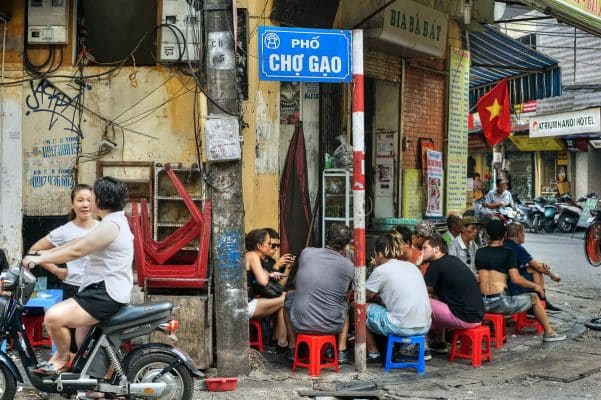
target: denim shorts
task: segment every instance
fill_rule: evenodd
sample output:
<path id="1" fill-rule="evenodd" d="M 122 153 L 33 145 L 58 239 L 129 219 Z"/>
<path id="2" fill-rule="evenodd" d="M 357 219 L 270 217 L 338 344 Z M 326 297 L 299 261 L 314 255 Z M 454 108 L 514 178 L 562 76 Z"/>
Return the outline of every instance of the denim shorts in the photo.
<path id="1" fill-rule="evenodd" d="M 370 304 L 367 309 L 366 322 L 367 328 L 373 332 L 380 335 L 387 336 L 391 334 L 399 336 L 410 336 L 424 334 L 428 331 L 430 327 L 402 328 L 396 326 L 391 323 L 388 317 L 388 312 L 385 307 L 377 304 Z"/>
<path id="2" fill-rule="evenodd" d="M 484 307 L 486 312 L 507 315 L 526 311 L 532 307 L 532 298 L 531 294 L 524 294 L 513 296 L 509 296 L 505 294 L 500 294 L 493 297 L 489 297 L 483 296 Z"/>

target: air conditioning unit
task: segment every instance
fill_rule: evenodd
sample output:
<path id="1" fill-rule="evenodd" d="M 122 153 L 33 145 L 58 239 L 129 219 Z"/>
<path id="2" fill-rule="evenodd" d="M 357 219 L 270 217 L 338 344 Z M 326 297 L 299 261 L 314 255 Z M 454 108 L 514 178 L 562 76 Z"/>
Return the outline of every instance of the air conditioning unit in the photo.
<path id="1" fill-rule="evenodd" d="M 68 32 L 68 0 L 27 0 L 28 23 L 27 30 L 27 42 L 39 44 L 66 44 Z"/>
<path id="2" fill-rule="evenodd" d="M 160 36 L 158 56 L 159 60 L 164 62 L 193 61 L 199 60 L 201 51 L 200 46 L 202 34 L 200 16 L 201 16 L 200 7 L 201 2 L 196 0 L 191 1 L 183 0 L 162 0 L 162 11 Z"/>

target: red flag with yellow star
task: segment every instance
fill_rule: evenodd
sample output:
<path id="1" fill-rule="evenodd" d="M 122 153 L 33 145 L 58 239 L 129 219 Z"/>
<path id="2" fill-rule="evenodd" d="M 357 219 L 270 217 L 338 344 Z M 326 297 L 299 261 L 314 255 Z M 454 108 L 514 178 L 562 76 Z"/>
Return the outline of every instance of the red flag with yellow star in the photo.
<path id="1" fill-rule="evenodd" d="M 487 93 L 480 98 L 477 104 L 477 109 L 480 119 L 483 132 L 488 145 L 491 147 L 509 136 L 511 127 L 510 114 L 510 108 L 509 95 L 507 85 L 507 78 L 503 78 L 498 84 Z"/>

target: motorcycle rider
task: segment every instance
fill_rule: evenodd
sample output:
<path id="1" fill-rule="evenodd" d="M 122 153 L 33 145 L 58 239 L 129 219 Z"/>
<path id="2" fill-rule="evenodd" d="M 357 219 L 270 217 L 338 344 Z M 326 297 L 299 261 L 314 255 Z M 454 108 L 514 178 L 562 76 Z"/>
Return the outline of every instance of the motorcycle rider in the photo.
<path id="1" fill-rule="evenodd" d="M 489 214 L 497 212 L 501 212 L 502 210 L 507 208 L 514 209 L 514 205 L 512 195 L 507 188 L 508 184 L 506 179 L 500 178 L 496 180 L 496 188 L 488 192 L 485 198 L 483 206 L 480 210 L 480 214 Z"/>
<path id="2" fill-rule="evenodd" d="M 37 255 L 27 255 L 22 262 L 26 268 L 31 264 L 52 263 L 57 264 L 66 262 L 89 255 L 89 261 L 86 266 L 84 280 L 77 295 L 53 306 L 45 314 L 44 322 L 47 330 L 56 347 L 56 351 L 49 361 L 38 365 L 34 372 L 40 374 L 51 375 L 66 371 L 70 366 L 70 328 L 76 328 L 76 340 L 79 345 L 83 342 L 90 327 L 109 318 L 129 302 L 133 285 L 132 265 L 133 257 L 133 237 L 123 210 L 127 195 L 127 189 L 124 184 L 111 177 L 105 176 L 97 179 L 93 187 L 96 204 L 96 213 L 102 221 L 87 235 L 50 250 L 41 252 Z"/>

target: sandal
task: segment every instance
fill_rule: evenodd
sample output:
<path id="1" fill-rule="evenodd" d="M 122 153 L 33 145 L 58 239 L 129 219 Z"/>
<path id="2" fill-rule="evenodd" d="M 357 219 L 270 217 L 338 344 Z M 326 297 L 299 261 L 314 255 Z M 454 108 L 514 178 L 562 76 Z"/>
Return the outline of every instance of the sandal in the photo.
<path id="1" fill-rule="evenodd" d="M 76 398 L 78 400 L 86 400 L 103 399 L 104 397 L 104 393 L 92 391 L 79 391 Z"/>
<path id="2" fill-rule="evenodd" d="M 62 366 L 63 367 L 58 368 L 53 364 L 49 362 L 39 364 L 36 368 L 31 371 L 34 373 L 40 375 L 56 375 L 61 373 L 66 372 L 71 368 L 71 363 L 69 362 Z"/>

